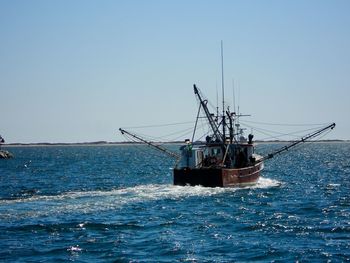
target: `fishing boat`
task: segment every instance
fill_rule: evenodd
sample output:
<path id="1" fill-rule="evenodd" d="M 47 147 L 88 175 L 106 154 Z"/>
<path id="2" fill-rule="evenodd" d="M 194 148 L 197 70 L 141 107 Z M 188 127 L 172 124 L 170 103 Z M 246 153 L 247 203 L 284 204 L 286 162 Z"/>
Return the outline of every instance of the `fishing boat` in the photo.
<path id="1" fill-rule="evenodd" d="M 173 184 L 183 186 L 188 185 L 192 186 L 199 185 L 206 187 L 233 187 L 251 185 L 257 182 L 264 167 L 264 161 L 272 158 L 276 155 L 286 151 L 300 143 L 304 143 L 335 127 L 335 123 L 328 125 L 282 147 L 264 156 L 259 155 L 255 153 L 255 146 L 253 140 L 254 136 L 251 134 L 246 138 L 239 122 L 240 117 L 248 115 L 237 114 L 234 112 L 230 112 L 229 108 L 223 110 L 222 114 L 215 114 L 210 112 L 207 106 L 208 100 L 204 98 L 197 86 L 193 85 L 194 92 L 199 102 L 199 107 L 192 136 L 192 140 L 186 139 L 184 144 L 180 148 L 180 154 L 173 152 L 162 146 L 154 142 L 148 141 L 140 136 L 121 128 L 119 129 L 121 133 L 157 149 L 177 160 L 173 172 Z M 195 136 L 198 121 L 201 117 L 200 112 L 203 112 L 211 131 L 210 135 L 206 136 L 205 141 L 193 141 Z"/>

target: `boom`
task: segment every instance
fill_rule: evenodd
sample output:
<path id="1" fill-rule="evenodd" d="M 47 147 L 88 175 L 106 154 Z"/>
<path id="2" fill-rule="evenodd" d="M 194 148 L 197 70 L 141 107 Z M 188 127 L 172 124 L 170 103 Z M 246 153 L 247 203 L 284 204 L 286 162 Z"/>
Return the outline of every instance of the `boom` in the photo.
<path id="1" fill-rule="evenodd" d="M 221 140 L 224 142 L 225 140 L 224 136 L 220 133 L 219 129 L 212 117 L 207 107 L 207 101 L 202 99 L 197 87 L 196 87 L 195 83 L 193 86 L 194 88 L 194 92 L 197 96 L 204 111 L 211 127 L 214 133 L 214 137 L 215 135 L 216 139 Z"/>
<path id="2" fill-rule="evenodd" d="M 161 151 L 174 158 L 179 159 L 180 159 L 180 155 L 177 154 L 168 150 L 165 148 L 155 144 L 152 142 L 146 140 L 140 137 L 125 130 L 121 128 L 119 130 L 122 134 L 126 134 L 138 140 L 139 141 L 144 143 L 156 149 Z"/>
<path id="3" fill-rule="evenodd" d="M 281 148 L 273 152 L 262 158 L 262 161 L 273 158 L 276 155 L 288 150 L 293 147 L 301 143 L 303 143 L 309 140 L 318 136 L 322 133 L 330 129 L 335 129 L 333 128 L 337 125 L 334 123 L 332 123 L 332 124 L 325 127 L 312 133 L 307 135 L 303 137 L 297 141 L 292 142 L 292 143 Z"/>

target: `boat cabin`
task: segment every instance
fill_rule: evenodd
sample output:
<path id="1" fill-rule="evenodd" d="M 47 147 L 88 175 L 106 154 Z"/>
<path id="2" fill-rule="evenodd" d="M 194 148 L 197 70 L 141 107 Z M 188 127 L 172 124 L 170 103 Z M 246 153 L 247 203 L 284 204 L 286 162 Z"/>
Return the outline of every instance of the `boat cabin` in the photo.
<path id="1" fill-rule="evenodd" d="M 225 146 L 222 144 L 209 144 L 193 145 L 189 142 L 180 148 L 181 154 L 181 158 L 179 164 L 179 168 L 192 168 L 190 169 L 198 168 L 213 167 L 217 166 L 231 168 L 241 168 L 249 166 L 255 164 L 254 152 L 254 148 L 253 144 L 246 143 L 236 144 L 226 144 Z"/>

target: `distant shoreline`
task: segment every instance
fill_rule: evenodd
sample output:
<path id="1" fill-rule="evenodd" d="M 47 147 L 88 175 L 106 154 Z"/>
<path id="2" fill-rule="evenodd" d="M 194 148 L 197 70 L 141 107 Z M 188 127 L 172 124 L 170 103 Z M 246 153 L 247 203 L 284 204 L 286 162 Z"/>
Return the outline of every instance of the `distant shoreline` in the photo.
<path id="1" fill-rule="evenodd" d="M 135 145 L 139 145 L 144 143 L 134 142 L 115 142 L 99 141 L 97 142 L 93 142 L 71 143 L 14 143 L 2 144 L 2 147 L 30 147 L 41 146 L 39 147 L 50 146 L 112 146 Z M 260 141 L 258 140 L 253 142 L 256 144 L 266 144 L 289 143 L 293 141 L 290 141 L 277 140 L 269 141 Z M 350 143 L 350 140 L 340 140 L 334 139 L 336 140 L 327 140 L 311 141 L 314 143 Z M 175 145 L 184 144 L 184 142 L 182 141 L 175 141 L 173 142 L 155 142 L 153 143 L 160 144 L 166 144 Z"/>

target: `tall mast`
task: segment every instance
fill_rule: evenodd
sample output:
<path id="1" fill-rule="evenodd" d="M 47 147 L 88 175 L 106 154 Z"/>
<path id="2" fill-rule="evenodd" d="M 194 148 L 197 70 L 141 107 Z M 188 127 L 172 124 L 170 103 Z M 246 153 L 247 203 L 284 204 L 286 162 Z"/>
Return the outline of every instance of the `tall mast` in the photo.
<path id="1" fill-rule="evenodd" d="M 236 140 L 234 133 L 235 133 L 234 131 L 234 127 L 235 123 L 234 122 L 236 118 L 236 112 L 237 114 L 236 110 L 235 97 L 235 93 L 234 80 L 232 77 L 232 83 L 233 99 L 233 111 L 235 116 L 233 120 L 232 119 L 232 114 L 231 116 L 230 129 L 230 133 L 232 130 L 232 135 L 235 140 Z"/>
<path id="2" fill-rule="evenodd" d="M 218 91 L 218 87 L 216 82 L 216 121 L 218 125 L 219 121 L 219 106 Z"/>
<path id="3" fill-rule="evenodd" d="M 222 91 L 222 120 L 223 138 L 223 143 L 225 143 L 225 137 L 226 139 L 225 130 L 226 122 L 225 117 L 225 113 L 224 96 L 224 71 L 223 54 L 223 42 L 221 39 L 221 71 Z"/>
<path id="4" fill-rule="evenodd" d="M 232 84 L 233 98 L 233 112 L 236 113 L 235 97 L 235 90 L 234 83 L 234 79 L 232 79 Z"/>

